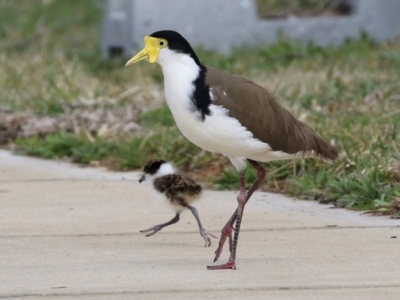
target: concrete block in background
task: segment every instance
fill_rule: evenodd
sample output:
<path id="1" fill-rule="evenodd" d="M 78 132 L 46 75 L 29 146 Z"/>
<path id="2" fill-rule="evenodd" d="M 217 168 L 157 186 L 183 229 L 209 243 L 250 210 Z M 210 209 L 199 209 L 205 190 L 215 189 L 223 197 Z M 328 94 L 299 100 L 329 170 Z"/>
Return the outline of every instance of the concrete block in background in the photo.
<path id="1" fill-rule="evenodd" d="M 351 15 L 341 16 L 293 17 L 282 19 L 260 19 L 257 14 L 256 0 L 108 0 L 105 9 L 102 41 L 101 45 L 103 57 L 106 58 L 118 53 L 128 58 L 132 53 L 143 48 L 143 37 L 157 30 L 170 29 L 178 31 L 186 37 L 193 46 L 199 46 L 224 53 L 229 53 L 233 47 L 240 46 L 245 44 L 251 46 L 263 43 L 274 43 L 280 34 L 292 40 L 312 41 L 319 45 L 339 44 L 348 38 L 359 38 L 360 32 L 365 31 L 369 36 L 377 41 L 382 41 L 392 39 L 400 35 L 400 0 L 345 0 L 351 8 Z"/>
<path id="2" fill-rule="evenodd" d="M 132 45 L 133 29 L 131 25 L 133 17 L 133 0 L 108 0 L 105 6 L 104 12 L 101 47 L 102 56 L 104 59 L 112 56 L 121 55 L 125 57 L 128 57 L 133 48 Z"/>

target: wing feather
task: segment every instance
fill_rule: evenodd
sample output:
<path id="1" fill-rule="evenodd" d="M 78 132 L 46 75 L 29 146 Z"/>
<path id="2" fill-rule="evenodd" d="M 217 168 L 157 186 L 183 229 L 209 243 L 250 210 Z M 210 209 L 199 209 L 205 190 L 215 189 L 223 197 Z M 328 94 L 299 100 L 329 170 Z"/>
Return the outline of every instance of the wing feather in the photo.
<path id="1" fill-rule="evenodd" d="M 213 105 L 220 105 L 227 109 L 229 116 L 238 119 L 240 123 L 253 133 L 254 137 L 268 144 L 275 151 L 279 151 L 300 156 L 310 156 L 333 162 L 338 156 L 337 150 L 323 140 L 319 134 L 304 123 L 298 120 L 285 108 L 266 90 L 253 82 L 241 77 L 232 75 L 212 68 L 207 67 L 206 82 L 210 87 L 213 95 Z"/>

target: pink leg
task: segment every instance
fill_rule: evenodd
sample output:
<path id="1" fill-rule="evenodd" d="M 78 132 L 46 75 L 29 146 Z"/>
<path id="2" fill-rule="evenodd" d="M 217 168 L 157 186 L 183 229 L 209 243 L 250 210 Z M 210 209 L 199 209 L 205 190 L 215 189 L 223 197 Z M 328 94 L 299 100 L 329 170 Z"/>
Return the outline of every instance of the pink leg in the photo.
<path id="1" fill-rule="evenodd" d="M 215 253 L 214 263 L 218 260 L 222 252 L 226 239 L 229 238 L 229 249 L 231 253 L 232 251 L 232 234 L 233 226 L 235 222 L 237 219 L 237 215 L 238 209 L 236 209 L 236 210 L 229 220 L 223 228 L 221 232 L 221 236 L 220 238 L 219 245 Z M 242 190 L 244 190 L 244 194 L 245 192 L 245 186 L 244 189 L 242 187 L 242 180 L 244 185 L 244 172 L 240 174 L 241 185 L 240 190 L 243 195 Z M 238 196 L 238 200 L 239 202 L 239 198 L 241 195 Z"/>
<path id="2" fill-rule="evenodd" d="M 221 232 L 221 235 L 218 248 L 215 252 L 216 256 L 215 254 L 214 262 L 216 262 L 219 258 L 222 252 L 224 244 L 227 238 L 229 238 L 229 247 L 230 253 L 232 250 L 232 234 L 233 226 L 236 220 L 237 216 L 237 209 L 223 228 Z"/>
<path id="3" fill-rule="evenodd" d="M 227 237 L 229 237 L 230 249 L 231 254 L 229 259 L 227 263 L 221 265 L 213 266 L 207 266 L 207 269 L 211 270 L 226 269 L 236 269 L 236 252 L 241 223 L 243 214 L 244 208 L 248 200 L 264 179 L 266 174 L 265 169 L 261 167 L 258 163 L 252 160 L 248 160 L 251 165 L 257 170 L 256 180 L 247 192 L 246 191 L 244 175 L 244 171 L 240 173 L 240 192 L 237 198 L 238 202 L 238 208 L 224 227 L 222 231 L 220 242 L 216 252 L 214 262 L 217 261 L 222 251 L 225 242 Z M 236 220 L 234 237 L 232 242 L 231 234 L 233 225 Z"/>

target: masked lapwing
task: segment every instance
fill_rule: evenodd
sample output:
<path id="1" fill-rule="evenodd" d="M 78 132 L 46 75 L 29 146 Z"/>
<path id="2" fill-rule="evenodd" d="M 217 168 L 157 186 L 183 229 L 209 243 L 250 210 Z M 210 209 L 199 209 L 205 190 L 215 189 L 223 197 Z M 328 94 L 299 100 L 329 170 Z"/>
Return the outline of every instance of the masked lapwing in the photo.
<path id="1" fill-rule="evenodd" d="M 238 208 L 222 230 L 214 262 L 219 258 L 227 237 L 230 245 L 230 257 L 227 263 L 220 265 L 208 266 L 207 269 L 236 269 L 236 251 L 243 211 L 246 203 L 265 177 L 267 171 L 258 163 L 299 158 L 314 158 L 332 162 L 338 157 L 338 152 L 321 137 L 318 133 L 302 122 L 298 120 L 286 109 L 264 88 L 246 79 L 203 65 L 186 39 L 174 31 L 165 30 L 156 32 L 144 38 L 145 48 L 128 61 L 127 66 L 146 59 L 151 63 L 157 63 L 161 66 L 164 77 L 165 94 L 167 103 L 178 127 L 185 137 L 200 148 L 227 156 L 239 173 L 240 191 L 237 198 Z M 246 191 L 244 175 L 247 160 L 257 171 L 256 179 L 252 186 Z M 234 234 L 232 239 L 233 226 Z"/>
<path id="2" fill-rule="evenodd" d="M 175 211 L 175 216 L 170 221 L 156 225 L 148 229 L 142 230 L 139 232 L 147 233 L 147 237 L 152 236 L 163 228 L 176 223 L 180 220 L 180 215 L 183 210 L 188 209 L 192 212 L 198 224 L 200 235 L 205 239 L 205 246 L 211 246 L 211 241 L 210 236 L 216 238 L 213 234 L 207 231 L 202 225 L 197 209 L 190 204 L 200 198 L 202 193 L 202 186 L 185 174 L 179 174 L 172 165 L 164 160 L 151 160 L 144 166 L 143 170 L 144 174 L 140 177 L 139 182 L 148 181 L 158 197 L 163 198 L 168 201 Z"/>

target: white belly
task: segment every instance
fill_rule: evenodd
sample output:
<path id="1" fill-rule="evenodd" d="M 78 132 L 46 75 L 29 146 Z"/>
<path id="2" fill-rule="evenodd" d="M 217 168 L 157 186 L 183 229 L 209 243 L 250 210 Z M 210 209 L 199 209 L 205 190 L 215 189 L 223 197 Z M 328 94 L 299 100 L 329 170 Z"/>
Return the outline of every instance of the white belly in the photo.
<path id="1" fill-rule="evenodd" d="M 183 109 L 171 109 L 178 127 L 186 138 L 199 147 L 211 152 L 220 153 L 229 157 L 241 157 L 245 158 L 256 154 L 260 154 L 270 150 L 269 145 L 253 138 L 253 134 L 244 127 L 235 119 L 228 116 L 225 109 L 219 106 L 211 105 L 211 116 L 206 116 L 203 122 L 196 113 Z"/>
<path id="2" fill-rule="evenodd" d="M 235 119 L 228 116 L 226 110 L 219 106 L 211 105 L 211 115 L 206 117 L 203 122 L 194 111 L 193 113 L 189 108 L 178 107 L 172 103 L 170 107 L 176 123 L 183 135 L 194 144 L 201 148 L 211 152 L 220 153 L 230 158 L 234 158 L 243 159 L 247 158 L 265 162 L 276 160 L 293 158 L 293 155 L 287 154 L 280 151 L 272 151 L 268 144 L 254 138 L 253 134 L 244 127 Z"/>

